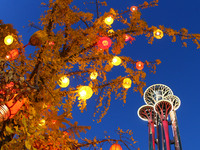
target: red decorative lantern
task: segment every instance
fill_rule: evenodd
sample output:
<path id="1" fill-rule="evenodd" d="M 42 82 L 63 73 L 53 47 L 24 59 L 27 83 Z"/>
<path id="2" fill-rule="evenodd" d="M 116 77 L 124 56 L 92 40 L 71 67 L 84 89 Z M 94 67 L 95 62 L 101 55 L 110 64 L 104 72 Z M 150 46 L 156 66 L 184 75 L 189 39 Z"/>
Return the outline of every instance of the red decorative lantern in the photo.
<path id="1" fill-rule="evenodd" d="M 142 70 L 144 67 L 144 63 L 140 61 L 139 60 L 136 64 L 136 68 L 139 70 Z"/>
<path id="2" fill-rule="evenodd" d="M 18 49 L 14 49 L 12 50 L 7 54 L 5 59 L 12 61 L 13 60 L 17 58 L 19 54 L 19 53 Z"/>
<path id="3" fill-rule="evenodd" d="M 135 6 L 132 6 L 130 9 L 131 12 L 134 12 L 138 10 L 139 9 Z"/>
<path id="4" fill-rule="evenodd" d="M 97 43 L 97 44 L 99 48 L 105 50 L 103 49 L 107 49 L 111 46 L 112 42 L 111 39 L 108 37 L 101 37 Z"/>
<path id="5" fill-rule="evenodd" d="M 14 116 L 19 110 L 25 102 L 26 98 L 22 99 L 21 101 L 17 100 L 15 100 L 15 98 L 17 95 L 16 93 L 13 98 L 5 104 L 0 105 L 0 122 L 4 121 L 5 120 L 13 118 Z"/>
<path id="6" fill-rule="evenodd" d="M 118 143 L 117 145 L 116 143 L 112 145 L 109 150 L 122 150 L 122 148 Z"/>

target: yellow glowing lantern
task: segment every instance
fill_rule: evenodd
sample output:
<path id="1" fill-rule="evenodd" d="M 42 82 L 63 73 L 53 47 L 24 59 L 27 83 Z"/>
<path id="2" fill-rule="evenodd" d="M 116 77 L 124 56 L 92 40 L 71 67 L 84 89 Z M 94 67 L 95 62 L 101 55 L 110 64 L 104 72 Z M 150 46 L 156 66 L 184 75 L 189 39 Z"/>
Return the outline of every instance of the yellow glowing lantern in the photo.
<path id="1" fill-rule="evenodd" d="M 110 36 L 114 34 L 114 30 L 113 29 L 109 29 L 111 30 L 108 30 L 108 35 Z"/>
<path id="2" fill-rule="evenodd" d="M 45 120 L 43 119 L 41 120 L 40 121 L 39 125 L 42 126 L 46 125 L 45 124 Z"/>
<path id="3" fill-rule="evenodd" d="M 107 25 L 111 25 L 114 21 L 114 20 L 112 16 L 107 16 L 109 17 L 106 17 L 104 21 Z"/>
<path id="4" fill-rule="evenodd" d="M 153 34 L 156 39 L 161 39 L 163 36 L 163 31 L 159 29 L 158 29 L 154 31 Z"/>
<path id="5" fill-rule="evenodd" d="M 7 45 L 11 45 L 12 44 L 14 39 L 13 36 L 9 35 L 4 38 L 4 43 Z"/>
<path id="6" fill-rule="evenodd" d="M 65 88 L 69 85 L 70 81 L 68 77 L 65 75 L 63 76 L 59 79 L 58 84 L 60 87 Z"/>
<path id="7" fill-rule="evenodd" d="M 91 97 L 93 94 L 93 89 L 92 91 L 91 87 L 87 86 L 81 86 L 78 91 L 79 97 L 79 99 L 81 99 L 85 100 L 91 98 Z"/>
<path id="8" fill-rule="evenodd" d="M 122 84 L 124 88 L 128 89 L 129 88 L 131 87 L 132 81 L 130 78 L 126 78 L 123 80 L 123 84 Z"/>
<path id="9" fill-rule="evenodd" d="M 115 66 L 119 66 L 121 63 L 121 58 L 117 56 L 114 56 L 112 60 L 112 64 Z"/>
<path id="10" fill-rule="evenodd" d="M 90 79 L 92 80 L 95 80 L 97 78 L 98 74 L 95 70 L 94 73 L 93 71 L 90 75 Z"/>

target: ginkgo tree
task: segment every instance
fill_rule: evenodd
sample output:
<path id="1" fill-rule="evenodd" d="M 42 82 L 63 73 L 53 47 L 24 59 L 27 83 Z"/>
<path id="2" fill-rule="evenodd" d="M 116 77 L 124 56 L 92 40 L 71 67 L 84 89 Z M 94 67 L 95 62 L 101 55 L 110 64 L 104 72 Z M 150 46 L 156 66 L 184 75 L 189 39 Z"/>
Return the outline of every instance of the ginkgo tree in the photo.
<path id="1" fill-rule="evenodd" d="M 110 8 L 110 12 L 100 13 L 98 9 L 101 6 L 106 6 L 106 2 L 95 1 L 93 2 L 97 7 L 95 14 L 81 10 L 78 6 L 70 5 L 74 0 L 49 0 L 49 3 L 42 3 L 46 9 L 40 19 L 41 30 L 36 31 L 30 38 L 28 45 L 22 44 L 22 38 L 13 27 L 11 24 L 5 24 L 0 20 L 0 30 L 1 34 L 0 41 L 0 63 L 1 73 L 0 97 L 1 101 L 0 110 L 1 130 L 0 143 L 1 149 L 41 149 L 58 150 L 62 149 L 71 150 L 81 149 L 83 147 L 96 149 L 100 149 L 104 143 L 116 143 L 113 147 L 123 145 L 128 149 L 136 148 L 132 145 L 136 142 L 131 136 L 132 130 L 123 131 L 118 128 L 119 139 L 111 139 L 109 136 L 104 139 L 88 139 L 80 136 L 80 132 L 85 132 L 92 127 L 78 125 L 78 122 L 72 123 L 72 111 L 74 106 L 79 107 L 81 113 L 87 109 L 88 99 L 93 99 L 96 103 L 96 112 L 93 114 L 99 124 L 106 114 L 110 106 L 112 97 L 121 100 L 125 103 L 128 89 L 143 94 L 143 89 L 146 85 L 145 80 L 146 74 L 143 70 L 144 67 L 149 68 L 150 72 L 155 73 L 156 68 L 161 62 L 159 59 L 142 61 L 133 59 L 127 56 L 120 55 L 122 49 L 128 44 L 132 44 L 141 35 L 145 36 L 149 39 L 147 43 L 152 44 L 154 40 L 160 39 L 164 36 L 171 36 L 174 43 L 177 37 L 181 38 L 183 46 L 187 46 L 186 39 L 192 40 L 199 48 L 199 34 L 189 34 L 187 30 L 183 28 L 178 31 L 164 26 L 149 26 L 141 17 L 141 9 L 158 6 L 158 0 L 147 2 L 137 6 L 131 6 L 126 10 L 119 11 Z M 118 72 L 118 77 L 110 79 L 108 76 L 113 67 L 118 67 L 119 65 L 124 68 L 124 73 Z M 35 51 L 28 56 L 26 55 L 27 45 L 35 46 Z M 116 22 L 120 23 L 123 28 L 117 29 L 112 29 L 112 24 Z M 128 14 L 130 18 L 125 18 L 123 14 Z M 124 140 L 122 135 L 125 135 L 126 140 Z"/>

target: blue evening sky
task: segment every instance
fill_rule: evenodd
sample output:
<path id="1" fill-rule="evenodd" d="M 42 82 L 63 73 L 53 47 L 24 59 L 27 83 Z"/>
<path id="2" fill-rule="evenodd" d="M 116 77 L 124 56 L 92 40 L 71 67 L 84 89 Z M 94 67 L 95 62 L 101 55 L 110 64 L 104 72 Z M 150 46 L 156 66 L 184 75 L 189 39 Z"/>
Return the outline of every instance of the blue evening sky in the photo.
<path id="1" fill-rule="evenodd" d="M 162 62 L 157 68 L 156 74 L 148 73 L 147 67 L 143 70 L 147 72 L 146 84 L 147 82 L 147 87 L 153 84 L 161 83 L 170 87 L 173 91 L 175 95 L 179 97 L 181 101 L 181 105 L 177 112 L 178 121 L 183 150 L 198 150 L 199 148 L 200 133 L 199 129 L 200 119 L 199 115 L 200 93 L 199 84 L 200 86 L 200 52 L 196 48 L 196 46 L 189 40 L 187 48 L 182 47 L 180 40 L 178 38 L 176 43 L 172 43 L 170 37 L 164 35 L 163 39 L 154 41 L 153 45 L 149 45 L 145 36 L 138 36 L 133 44 L 127 44 L 120 55 L 124 55 L 132 57 L 132 59 L 137 60 L 146 61 L 144 60 L 152 61 L 159 58 Z M 129 129 L 133 130 L 133 138 L 139 142 L 135 144 L 135 147 L 139 147 L 143 150 L 148 150 L 148 134 L 147 123 L 139 119 L 137 115 L 137 111 L 139 107 L 145 104 L 139 93 L 135 93 L 129 88 L 127 99 L 127 103 L 123 106 L 123 102 L 113 99 L 107 115 L 103 119 L 101 123 L 98 124 L 94 121 L 93 123 L 92 113 L 94 110 L 94 99 L 89 99 L 87 107 L 88 111 L 84 113 L 80 113 L 77 108 L 74 112 L 74 119 L 79 121 L 79 125 L 91 125 L 92 129 L 88 133 L 88 137 L 92 138 L 95 136 L 103 138 L 105 129 L 111 137 L 115 138 L 114 130 L 115 130 L 119 127 L 125 130 Z M 200 13 L 200 1 L 196 0 L 160 0 L 159 5 L 160 6 L 141 10 L 142 16 L 147 22 L 149 26 L 154 25 L 154 26 L 163 25 L 178 30 L 182 28 L 187 28 L 190 33 L 200 33 L 200 23 L 199 19 Z M 11 0 L 7 1 L 1 1 L 0 8 L 0 18 L 6 23 L 14 24 L 14 28 L 18 30 L 23 39 L 23 43 L 27 44 L 30 36 L 37 30 L 33 28 L 28 27 L 29 20 L 37 23 L 40 16 L 44 9 L 40 4 L 41 0 Z M 108 11 L 111 7 L 120 11 L 124 10 L 133 5 L 143 4 L 143 0 L 108 0 L 108 6 L 99 10 L 102 11 Z M 30 46 L 26 48 L 26 52 L 29 53 L 34 49 Z M 111 73 L 121 75 L 114 67 Z M 115 21 L 112 27 L 117 28 L 119 24 Z M 75 0 L 75 3 L 82 4 L 83 0 Z M 95 6 L 90 6 L 88 3 L 89 10 L 92 11 L 91 7 L 95 10 Z M 109 149 L 110 145 L 108 143 L 104 148 L 105 150 Z"/>

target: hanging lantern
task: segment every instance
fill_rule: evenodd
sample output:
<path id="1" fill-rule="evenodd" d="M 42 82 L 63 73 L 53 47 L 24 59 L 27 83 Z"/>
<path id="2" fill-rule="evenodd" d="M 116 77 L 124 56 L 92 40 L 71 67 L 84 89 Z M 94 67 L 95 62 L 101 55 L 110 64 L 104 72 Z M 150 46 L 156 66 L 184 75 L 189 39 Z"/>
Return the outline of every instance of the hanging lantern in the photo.
<path id="1" fill-rule="evenodd" d="M 131 87 L 132 81 L 130 78 L 126 78 L 123 80 L 123 84 L 122 84 L 124 88 L 128 89 L 129 88 Z"/>
<path id="2" fill-rule="evenodd" d="M 12 61 L 13 60 L 17 58 L 19 54 L 19 53 L 18 49 L 14 49 L 12 50 L 6 55 L 5 59 L 8 60 Z"/>
<path id="3" fill-rule="evenodd" d="M 79 97 L 79 99 L 87 100 L 87 99 L 91 98 L 91 97 L 93 94 L 93 89 L 92 91 L 91 87 L 87 86 L 81 86 L 78 91 Z"/>
<path id="4" fill-rule="evenodd" d="M 7 45 L 11 45 L 12 44 L 14 39 L 13 36 L 9 35 L 7 35 L 4 39 L 4 43 Z"/>
<path id="5" fill-rule="evenodd" d="M 113 24 L 114 20 L 112 16 L 107 16 L 109 17 L 106 17 L 104 21 L 105 23 L 105 24 L 109 25 Z"/>
<path id="6" fill-rule="evenodd" d="M 70 81 L 68 77 L 65 75 L 63 76 L 59 79 L 58 84 L 60 87 L 65 88 L 69 85 Z"/>
<path id="7" fill-rule="evenodd" d="M 123 36 L 126 42 L 130 40 L 131 36 L 127 34 L 124 34 Z"/>
<path id="8" fill-rule="evenodd" d="M 111 146 L 109 150 L 122 150 L 122 147 L 120 145 L 115 143 L 116 144 L 111 145 Z"/>
<path id="9" fill-rule="evenodd" d="M 1 104 L 0 107 L 0 122 L 5 121 L 5 120 L 13 118 L 14 116 L 19 110 L 25 102 L 26 98 L 22 99 L 21 101 L 17 100 L 15 100 L 15 98 L 17 94 L 13 95 L 15 96 L 9 101 L 5 103 L 7 104 Z"/>
<path id="10" fill-rule="evenodd" d="M 135 6 L 132 6 L 130 9 L 131 12 L 134 12 L 138 10 L 139 9 Z"/>
<path id="11" fill-rule="evenodd" d="M 43 44 L 47 41 L 48 37 L 47 33 L 45 31 L 41 30 L 40 30 L 38 31 L 37 31 L 33 34 L 29 40 L 30 45 L 35 46 L 39 46 Z"/>
<path id="12" fill-rule="evenodd" d="M 161 39 L 164 35 L 163 36 L 163 31 L 159 29 L 158 29 L 154 31 L 153 34 L 156 39 Z"/>
<path id="13" fill-rule="evenodd" d="M 114 56 L 112 60 L 112 64 L 115 66 L 119 66 L 121 63 L 121 58 L 117 56 Z"/>
<path id="14" fill-rule="evenodd" d="M 46 119 L 41 119 L 43 120 L 40 120 L 39 126 L 44 126 L 46 121 L 44 120 Z"/>
<path id="15" fill-rule="evenodd" d="M 101 37 L 98 42 L 97 44 L 99 48 L 105 50 L 103 49 L 107 49 L 111 46 L 112 42 L 110 38 L 108 37 Z"/>
<path id="16" fill-rule="evenodd" d="M 90 79 L 92 80 L 95 80 L 97 78 L 98 74 L 95 70 L 94 73 L 93 71 L 90 75 Z"/>
<path id="17" fill-rule="evenodd" d="M 136 68 L 139 70 L 142 70 L 144 67 L 144 63 L 140 61 L 139 60 L 136 64 Z"/>
<path id="18" fill-rule="evenodd" d="M 114 34 L 114 30 L 113 29 L 109 29 L 111 30 L 108 30 L 108 35 L 111 36 Z"/>

